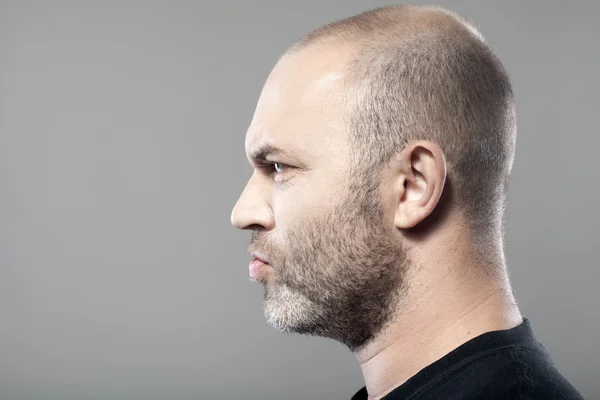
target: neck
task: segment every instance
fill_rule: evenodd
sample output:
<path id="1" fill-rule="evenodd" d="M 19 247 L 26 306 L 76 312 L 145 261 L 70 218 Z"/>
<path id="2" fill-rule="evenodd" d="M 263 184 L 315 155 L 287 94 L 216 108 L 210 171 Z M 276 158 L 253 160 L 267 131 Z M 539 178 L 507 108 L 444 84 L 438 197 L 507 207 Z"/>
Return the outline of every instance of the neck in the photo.
<path id="1" fill-rule="evenodd" d="M 486 332 L 513 328 L 523 321 L 512 294 L 505 267 L 494 269 L 502 271 L 494 274 L 466 273 L 456 274 L 463 269 L 446 267 L 443 273 L 438 265 L 433 272 L 425 268 L 418 272 L 422 275 L 418 281 L 411 279 L 412 284 L 396 316 L 375 340 L 354 353 L 359 361 L 370 400 L 380 399 L 421 370 L 469 340 Z M 468 268 L 471 272 L 476 269 Z M 478 266 L 483 268 L 491 266 Z"/>

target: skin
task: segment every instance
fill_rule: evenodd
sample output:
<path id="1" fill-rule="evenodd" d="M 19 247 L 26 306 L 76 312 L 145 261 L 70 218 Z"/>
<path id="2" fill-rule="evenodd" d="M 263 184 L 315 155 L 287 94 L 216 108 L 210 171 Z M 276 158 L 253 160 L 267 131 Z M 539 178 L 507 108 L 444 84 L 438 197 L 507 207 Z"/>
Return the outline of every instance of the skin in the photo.
<path id="1" fill-rule="evenodd" d="M 451 190 L 446 179 L 447 167 L 442 150 L 430 140 L 413 142 L 399 152 L 383 170 L 363 176 L 351 173 L 350 144 L 343 116 L 347 109 L 347 89 L 344 85 L 345 65 L 353 51 L 352 47 L 324 40 L 280 60 L 265 83 L 246 137 L 246 151 L 249 156 L 266 143 L 283 148 L 291 155 L 274 155 L 268 160 L 279 163 L 275 173 L 272 165 L 260 165 L 249 158 L 255 169 L 231 214 L 232 225 L 253 232 L 249 251 L 256 251 L 270 264 L 254 279 L 264 287 L 264 308 L 266 320 L 279 330 L 329 337 L 347 345 L 359 360 L 370 399 L 379 399 L 422 369 L 468 340 L 485 332 L 512 328 L 523 321 L 512 296 L 503 258 L 492 265 L 477 265 L 465 218 L 447 197 Z"/>

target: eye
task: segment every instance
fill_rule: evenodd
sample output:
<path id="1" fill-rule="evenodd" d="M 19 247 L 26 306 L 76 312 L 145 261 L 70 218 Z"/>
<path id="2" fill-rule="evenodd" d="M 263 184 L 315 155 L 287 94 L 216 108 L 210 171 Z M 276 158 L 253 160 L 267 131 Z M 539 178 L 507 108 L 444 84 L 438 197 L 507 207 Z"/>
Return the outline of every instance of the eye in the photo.
<path id="1" fill-rule="evenodd" d="M 276 162 L 274 164 L 273 162 L 273 167 L 275 171 L 275 172 L 279 173 L 282 172 L 282 168 L 285 167 L 289 167 L 285 164 Z"/>
<path id="2" fill-rule="evenodd" d="M 269 162 L 265 163 L 258 167 L 262 170 L 268 175 L 275 179 L 276 181 L 281 182 L 285 179 L 286 170 L 294 167 L 280 162 Z"/>

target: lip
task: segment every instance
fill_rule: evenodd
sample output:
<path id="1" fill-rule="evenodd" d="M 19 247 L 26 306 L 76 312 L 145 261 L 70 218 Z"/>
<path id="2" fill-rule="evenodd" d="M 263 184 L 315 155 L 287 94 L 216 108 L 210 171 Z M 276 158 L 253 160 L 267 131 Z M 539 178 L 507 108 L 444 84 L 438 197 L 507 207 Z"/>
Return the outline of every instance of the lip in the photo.
<path id="1" fill-rule="evenodd" d="M 251 256 L 255 259 L 259 260 L 264 263 L 267 264 L 269 264 L 269 262 L 263 257 L 259 254 L 255 252 L 251 252 Z"/>
<path id="2" fill-rule="evenodd" d="M 268 268 L 270 268 L 270 265 L 266 263 L 259 259 L 255 258 L 249 264 L 249 274 L 252 279 L 259 282 L 266 282 L 268 274 Z"/>

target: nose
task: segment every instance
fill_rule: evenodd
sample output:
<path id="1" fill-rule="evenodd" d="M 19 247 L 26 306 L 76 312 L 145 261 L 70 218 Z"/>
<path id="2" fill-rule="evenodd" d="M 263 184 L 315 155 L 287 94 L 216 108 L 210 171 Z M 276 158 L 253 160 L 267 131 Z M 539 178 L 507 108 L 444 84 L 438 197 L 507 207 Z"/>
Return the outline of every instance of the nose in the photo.
<path id="1" fill-rule="evenodd" d="M 267 198 L 268 193 L 258 185 L 253 184 L 253 179 L 251 178 L 244 189 L 233 209 L 231 215 L 231 224 L 235 227 L 242 230 L 257 229 L 265 229 L 269 230 L 274 227 L 272 211 Z"/>

